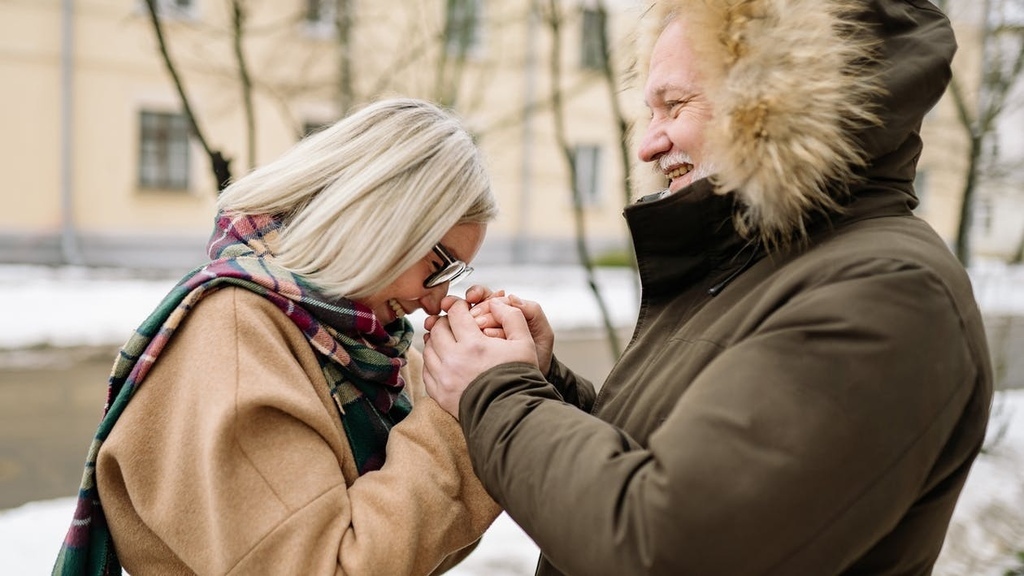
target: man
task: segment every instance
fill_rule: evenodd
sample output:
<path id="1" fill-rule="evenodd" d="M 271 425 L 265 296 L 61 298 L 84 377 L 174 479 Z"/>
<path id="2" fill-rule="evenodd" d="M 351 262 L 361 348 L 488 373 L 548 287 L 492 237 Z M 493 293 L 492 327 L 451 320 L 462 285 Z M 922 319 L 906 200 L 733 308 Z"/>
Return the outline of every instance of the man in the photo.
<path id="1" fill-rule="evenodd" d="M 488 490 L 542 549 L 538 574 L 611 575 L 636 574 L 725 575 L 930 574 L 956 501 L 984 437 L 992 391 L 990 363 L 981 319 L 966 273 L 932 229 L 912 214 L 920 122 L 947 86 L 955 43 L 947 19 L 925 0 L 752 0 L 677 0 L 657 9 L 659 35 L 650 56 L 644 95 L 652 116 L 638 154 L 668 178 L 668 189 L 626 208 L 644 291 L 634 338 L 595 398 L 593 388 L 551 357 L 552 333 L 537 305 L 470 289 L 466 301 L 448 298 L 445 316 L 428 318 L 424 373 L 428 392 L 462 423 L 475 469 Z"/>

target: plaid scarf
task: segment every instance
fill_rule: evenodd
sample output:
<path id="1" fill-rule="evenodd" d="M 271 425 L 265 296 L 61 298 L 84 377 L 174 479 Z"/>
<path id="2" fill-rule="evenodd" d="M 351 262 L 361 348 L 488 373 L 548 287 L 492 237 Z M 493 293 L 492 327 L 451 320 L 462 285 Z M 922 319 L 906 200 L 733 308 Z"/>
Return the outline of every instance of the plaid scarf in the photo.
<path id="1" fill-rule="evenodd" d="M 383 326 L 369 308 L 345 299 L 327 300 L 311 284 L 275 264 L 270 248 L 275 245 L 281 222 L 270 216 L 230 216 L 219 213 L 207 251 L 212 261 L 188 273 L 170 292 L 122 348 L 112 370 L 103 417 L 89 450 L 74 517 L 53 569 L 53 574 L 121 574 L 121 567 L 115 553 L 96 487 L 95 468 L 100 448 L 126 406 L 183 319 L 202 297 L 224 286 L 239 286 L 266 297 L 287 315 L 304 334 L 315 351 L 337 407 L 360 474 L 380 468 L 385 460 L 385 446 L 390 429 L 408 414 L 412 406 L 403 392 L 404 383 L 399 373 L 414 332 L 406 319 Z"/>

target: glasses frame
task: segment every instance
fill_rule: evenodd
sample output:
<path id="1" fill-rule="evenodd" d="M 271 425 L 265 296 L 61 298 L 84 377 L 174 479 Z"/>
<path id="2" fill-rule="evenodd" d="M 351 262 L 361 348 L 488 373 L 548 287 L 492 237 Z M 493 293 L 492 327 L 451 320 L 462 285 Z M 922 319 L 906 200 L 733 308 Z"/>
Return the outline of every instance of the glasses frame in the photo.
<path id="1" fill-rule="evenodd" d="M 423 284 L 424 288 L 430 289 L 445 283 L 454 284 L 472 273 L 474 269 L 465 262 L 456 258 L 441 244 L 437 242 L 432 249 L 433 253 L 437 255 L 442 261 L 442 267 L 428 275 Z"/>

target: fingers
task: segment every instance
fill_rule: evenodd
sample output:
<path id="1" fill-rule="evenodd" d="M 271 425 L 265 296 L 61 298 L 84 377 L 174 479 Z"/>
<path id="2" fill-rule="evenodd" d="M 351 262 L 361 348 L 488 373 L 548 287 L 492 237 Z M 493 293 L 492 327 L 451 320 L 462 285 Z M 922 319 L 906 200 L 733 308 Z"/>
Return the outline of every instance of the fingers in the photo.
<path id="1" fill-rule="evenodd" d="M 426 391 L 429 395 L 431 391 L 437 388 L 437 382 L 431 370 L 432 365 L 436 369 L 438 366 L 438 359 L 436 353 L 431 349 L 429 345 L 425 345 L 423 352 L 423 369 L 421 373 Z M 428 355 L 430 358 L 428 361 Z"/>
<path id="2" fill-rule="evenodd" d="M 481 302 L 489 298 L 492 292 L 488 287 L 480 285 L 471 285 L 466 291 L 465 298 L 469 303 L 474 304 Z"/>
<path id="3" fill-rule="evenodd" d="M 532 342 L 532 339 L 526 318 L 521 310 L 500 300 L 493 300 L 491 308 L 491 313 L 503 330 L 507 340 L 527 340 Z"/>
<path id="4" fill-rule="evenodd" d="M 457 302 L 464 300 L 456 296 L 448 295 L 441 300 L 440 305 L 442 311 L 446 312 Z"/>
<path id="5" fill-rule="evenodd" d="M 445 319 L 450 327 L 452 333 L 457 341 L 461 341 L 482 336 L 481 329 L 476 320 L 470 313 L 469 305 L 465 300 L 461 300 L 451 306 Z"/>
<path id="6" fill-rule="evenodd" d="M 443 347 L 452 343 L 456 340 L 448 320 L 448 316 L 437 316 L 428 331 L 424 336 L 424 340 L 425 344 L 429 343 L 432 346 L 436 346 Z"/>
<path id="7" fill-rule="evenodd" d="M 428 315 L 424 320 L 423 327 L 428 333 L 432 329 L 439 317 L 438 315 Z"/>
<path id="8" fill-rule="evenodd" d="M 473 285 L 465 292 L 465 300 L 471 304 L 477 304 L 491 298 L 504 296 L 504 290 L 493 291 L 488 287 L 481 285 Z"/>
<path id="9" fill-rule="evenodd" d="M 485 335 L 492 338 L 496 338 L 505 339 L 506 337 L 504 330 L 500 328 L 496 327 L 489 327 L 482 330 Z"/>
<path id="10" fill-rule="evenodd" d="M 494 319 L 490 312 L 490 306 L 494 299 L 492 299 L 473 306 L 470 310 L 470 313 L 476 321 L 478 327 L 485 331 L 491 328 L 497 328 L 499 325 Z"/>
<path id="11" fill-rule="evenodd" d="M 433 345 L 428 343 L 424 348 L 423 353 L 424 364 L 422 373 L 424 388 L 428 396 L 432 398 L 446 411 L 458 420 L 458 404 L 462 393 L 451 389 L 451 385 L 444 383 L 444 377 L 448 372 L 445 368 L 441 359 Z"/>

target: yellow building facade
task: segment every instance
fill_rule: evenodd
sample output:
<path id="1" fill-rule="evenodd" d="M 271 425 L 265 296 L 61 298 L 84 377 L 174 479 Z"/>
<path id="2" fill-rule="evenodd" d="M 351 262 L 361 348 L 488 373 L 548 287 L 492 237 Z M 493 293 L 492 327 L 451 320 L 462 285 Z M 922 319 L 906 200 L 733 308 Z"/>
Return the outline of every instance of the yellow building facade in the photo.
<path id="1" fill-rule="evenodd" d="M 557 3 L 558 43 L 549 2 L 534 10 L 523 0 L 284 0 L 277 2 L 218 0 L 157 0 L 165 44 L 207 145 L 230 159 L 234 177 L 273 159 L 310 129 L 335 120 L 351 107 L 375 98 L 396 95 L 428 98 L 454 107 L 474 132 L 487 156 L 501 210 L 481 253 L 479 263 L 576 262 L 572 192 L 564 145 L 575 158 L 587 240 L 593 256 L 625 250 L 628 236 L 620 212 L 627 201 L 623 174 L 631 174 L 638 195 L 661 184 L 649 169 L 637 166 L 633 144 L 624 165 L 616 108 L 639 135 L 646 115 L 639 89 L 627 80 L 635 25 L 645 4 L 639 0 L 577 0 Z M 0 261 L 184 269 L 202 262 L 217 190 L 207 153 L 190 129 L 144 0 L 4 0 L 0 2 L 0 84 L 3 88 L 0 143 L 5 210 L 0 211 Z M 921 212 L 949 242 L 955 237 L 959 201 L 952 183 L 961 167 L 950 150 L 958 136 L 941 126 L 926 139 L 927 194 Z M 614 85 L 609 85 L 593 33 L 607 23 Z M 937 126 L 951 111 L 944 105 L 932 115 Z"/>
<path id="2" fill-rule="evenodd" d="M 528 2 L 466 0 L 454 20 L 470 28 L 465 47 L 445 45 L 452 18 L 441 0 L 408 0 L 386 3 L 357 0 L 238 2 L 246 10 L 237 29 L 231 0 L 159 0 L 165 44 L 208 146 L 229 158 L 234 177 L 276 157 L 310 128 L 338 119 L 346 107 L 384 96 L 414 96 L 440 101 L 456 109 L 476 134 L 489 162 L 502 213 L 491 230 L 482 260 L 573 261 L 572 197 L 564 154 L 555 139 L 551 99 L 551 32 L 546 15 L 529 13 Z M 0 2 L 0 81 L 4 88 L 0 155 L 3 159 L 5 210 L 0 211 L 0 261 L 182 268 L 199 262 L 212 223 L 216 186 L 206 151 L 189 131 L 179 95 L 164 62 L 145 1 L 139 0 L 11 0 Z M 561 84 L 566 138 L 585 171 L 585 225 L 594 253 L 624 248 L 622 173 L 616 127 L 610 114 L 609 89 L 602 74 L 581 64 L 583 8 L 576 6 L 561 7 Z M 613 50 L 629 47 L 627 23 L 637 18 L 630 2 L 609 5 Z M 338 9 L 348 9 L 347 46 L 338 40 Z M 621 93 L 623 103 L 637 105 L 640 98 Z M 252 85 L 243 91 L 242 61 Z"/>

